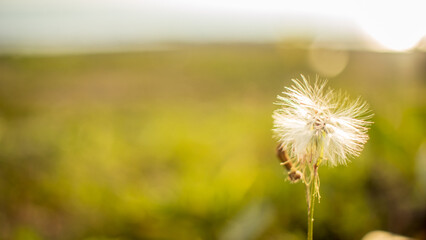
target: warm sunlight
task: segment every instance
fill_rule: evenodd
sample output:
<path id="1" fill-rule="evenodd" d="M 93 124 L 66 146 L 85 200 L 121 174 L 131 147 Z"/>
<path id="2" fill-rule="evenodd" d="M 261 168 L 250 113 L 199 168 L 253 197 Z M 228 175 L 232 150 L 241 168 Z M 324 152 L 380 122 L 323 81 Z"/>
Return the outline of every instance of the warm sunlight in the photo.
<path id="1" fill-rule="evenodd" d="M 128 240 L 132 239 L 171 240 L 341 240 L 426 239 L 426 104 L 426 15 L 420 0 L 389 1 L 375 0 L 291 0 L 0 0 L 0 240 Z"/>
<path id="2" fill-rule="evenodd" d="M 8 1 L 0 1 L 0 51 L 19 51 L 23 49 L 43 49 L 43 51 L 70 49 L 87 51 L 106 50 L 150 44 L 181 42 L 191 43 L 196 42 L 276 42 L 288 37 L 303 35 L 307 37 L 318 36 L 334 39 L 338 38 L 345 48 L 355 48 L 376 51 L 403 51 L 415 48 L 417 43 L 426 33 L 424 25 L 426 18 L 419 3 L 414 1 L 391 3 L 379 1 L 360 2 L 356 1 L 348 1 L 343 4 L 339 1 L 329 0 L 320 2 L 308 0 L 299 1 L 257 0 L 245 1 L 241 0 L 219 1 L 199 0 L 174 0 L 156 1 L 152 0 L 136 1 L 127 0 L 91 1 L 68 1 L 34 0 L 29 5 L 27 1 Z M 328 42 L 326 47 L 335 48 L 335 42 Z"/>
<path id="3" fill-rule="evenodd" d="M 405 51 L 413 49 L 426 34 L 426 29 L 424 23 L 426 23 L 426 16 L 421 12 L 423 8 L 414 4 L 406 3 L 404 1 L 404 5 L 392 3 L 373 2 L 369 4 L 371 8 L 354 15 L 356 21 L 363 31 L 369 35 L 373 40 L 384 48 L 383 50 L 396 51 Z"/>

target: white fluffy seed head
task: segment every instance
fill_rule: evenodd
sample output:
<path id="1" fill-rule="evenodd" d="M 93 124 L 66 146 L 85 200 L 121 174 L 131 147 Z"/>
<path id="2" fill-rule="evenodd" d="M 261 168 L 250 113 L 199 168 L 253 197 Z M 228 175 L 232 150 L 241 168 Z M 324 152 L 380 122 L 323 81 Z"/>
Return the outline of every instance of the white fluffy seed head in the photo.
<path id="1" fill-rule="evenodd" d="M 293 80 L 294 85 L 285 88 L 282 96 L 278 96 L 280 108 L 274 111 L 273 115 L 274 123 L 274 134 L 282 146 L 294 157 L 299 158 L 305 155 L 318 141 L 322 141 L 323 151 L 323 157 L 328 164 L 334 166 L 338 164 L 346 164 L 350 157 L 359 155 L 368 139 L 367 131 L 372 122 L 368 121 L 372 116 L 370 113 L 367 103 L 359 98 L 353 101 L 351 101 L 346 93 L 339 92 L 337 93 L 330 89 L 325 89 L 326 81 L 317 78 L 312 86 L 302 74 L 302 81 L 297 80 Z"/>

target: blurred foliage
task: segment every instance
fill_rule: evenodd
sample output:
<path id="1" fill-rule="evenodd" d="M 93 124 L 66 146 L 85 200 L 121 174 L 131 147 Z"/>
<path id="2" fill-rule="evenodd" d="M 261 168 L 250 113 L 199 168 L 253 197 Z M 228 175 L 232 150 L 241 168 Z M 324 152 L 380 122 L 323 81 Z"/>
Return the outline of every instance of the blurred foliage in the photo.
<path id="1" fill-rule="evenodd" d="M 308 63 L 309 49 L 284 45 L 232 45 L 228 46 L 185 46 L 171 50 L 134 53 L 57 56 L 0 56 L 0 239 L 283 239 L 296 240 L 306 238 L 306 204 L 303 184 L 289 184 L 275 156 L 275 142 L 271 136 L 273 103 L 282 89 L 301 73 L 315 77 L 316 73 Z M 322 198 L 315 211 L 315 239 L 360 239 L 369 231 L 380 229 L 417 238 L 425 237 L 426 221 L 426 125 L 426 55 L 417 52 L 396 54 L 349 51 L 349 63 L 339 75 L 329 79 L 330 86 L 347 90 L 352 96 L 362 95 L 371 105 L 375 114 L 369 140 L 362 155 L 347 166 L 320 169 Z"/>

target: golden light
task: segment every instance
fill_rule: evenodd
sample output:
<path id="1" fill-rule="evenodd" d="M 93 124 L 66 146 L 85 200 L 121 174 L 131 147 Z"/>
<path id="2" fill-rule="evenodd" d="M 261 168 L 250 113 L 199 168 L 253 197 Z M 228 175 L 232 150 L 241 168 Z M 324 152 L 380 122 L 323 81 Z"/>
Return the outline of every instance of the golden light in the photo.
<path id="1" fill-rule="evenodd" d="M 355 20 L 362 30 L 368 35 L 385 50 L 394 51 L 407 51 L 415 48 L 420 41 L 426 34 L 426 29 L 424 25 L 426 18 L 422 11 L 423 8 L 417 4 L 408 2 L 404 2 L 404 4 L 384 2 L 372 1 L 369 10 L 358 9 L 358 14 L 354 15 Z"/>
<path id="2" fill-rule="evenodd" d="M 395 25 L 392 27 L 384 27 L 379 24 L 370 23 L 363 26 L 362 25 L 362 29 L 376 42 L 382 46 L 385 50 L 398 51 L 407 51 L 412 49 L 416 47 L 419 42 L 424 35 L 421 31 L 419 31 L 416 27 L 412 25 L 408 25 L 404 28 L 403 26 L 399 27 Z"/>
<path id="3" fill-rule="evenodd" d="M 309 52 L 308 61 L 312 69 L 324 76 L 329 77 L 334 77 L 341 73 L 346 67 L 348 63 L 349 57 L 348 52 L 344 50 L 334 49 L 328 49 L 312 47 Z"/>

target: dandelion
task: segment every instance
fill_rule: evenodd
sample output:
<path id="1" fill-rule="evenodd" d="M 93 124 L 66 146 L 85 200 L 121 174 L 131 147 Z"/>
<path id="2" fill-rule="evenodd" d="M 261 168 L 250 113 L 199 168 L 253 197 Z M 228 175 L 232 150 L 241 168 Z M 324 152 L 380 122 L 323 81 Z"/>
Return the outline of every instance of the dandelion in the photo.
<path id="1" fill-rule="evenodd" d="M 318 167 L 323 164 L 334 166 L 341 164 L 346 165 L 349 159 L 359 155 L 368 139 L 367 131 L 372 122 L 368 121 L 372 116 L 366 102 L 358 98 L 352 101 L 346 93 L 325 89 L 326 81 L 317 78 L 312 86 L 302 74 L 302 81 L 293 80 L 294 85 L 285 89 L 282 96 L 278 96 L 280 108 L 274 111 L 273 115 L 274 123 L 274 133 L 279 143 L 277 150 L 281 163 L 288 170 L 290 182 L 302 181 L 306 187 L 308 207 L 308 239 L 312 239 L 313 221 L 313 211 L 315 196 L 320 200 Z"/>

